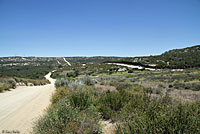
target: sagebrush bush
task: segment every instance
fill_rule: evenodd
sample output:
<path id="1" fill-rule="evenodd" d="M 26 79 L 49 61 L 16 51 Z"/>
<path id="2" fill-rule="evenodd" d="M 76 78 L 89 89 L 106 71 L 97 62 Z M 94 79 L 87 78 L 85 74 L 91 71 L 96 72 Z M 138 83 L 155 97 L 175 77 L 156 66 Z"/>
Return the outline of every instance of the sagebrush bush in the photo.
<path id="1" fill-rule="evenodd" d="M 12 78 L 0 78 L 0 92 L 4 92 L 3 91 L 11 89 L 11 88 L 14 89 L 16 88 L 16 81 Z"/>
<path id="2" fill-rule="evenodd" d="M 69 80 L 68 78 L 59 78 L 61 79 L 57 79 L 55 83 L 55 86 L 58 87 L 68 86 Z"/>
<path id="3" fill-rule="evenodd" d="M 16 81 L 13 79 L 11 78 L 7 80 L 7 82 L 9 85 L 9 87 L 14 89 L 15 87 L 16 89 Z"/>
<path id="4" fill-rule="evenodd" d="M 93 79 L 88 76 L 85 76 L 80 79 L 84 84 L 89 85 L 94 85 L 96 82 L 97 84 L 96 80 Z"/>
<path id="5" fill-rule="evenodd" d="M 79 80 L 75 80 L 70 82 L 69 81 L 68 87 L 71 89 L 75 90 L 79 89 L 83 86 L 83 82 Z"/>
<path id="6" fill-rule="evenodd" d="M 5 89 L 5 84 L 4 83 L 0 83 L 0 92 L 3 92 Z"/>

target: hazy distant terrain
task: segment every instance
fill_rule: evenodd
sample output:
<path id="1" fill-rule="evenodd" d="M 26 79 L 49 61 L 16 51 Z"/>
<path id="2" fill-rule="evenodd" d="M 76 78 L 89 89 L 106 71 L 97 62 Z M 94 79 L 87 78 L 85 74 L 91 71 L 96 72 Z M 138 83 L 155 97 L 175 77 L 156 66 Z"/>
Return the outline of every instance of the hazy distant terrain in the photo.
<path id="1" fill-rule="evenodd" d="M 200 45 L 196 45 L 198 46 L 189 47 L 181 49 L 176 49 L 168 51 L 160 55 L 153 56 L 135 57 L 106 57 L 102 56 L 90 57 L 1 57 L 0 60 L 0 66 L 1 68 L 5 67 L 18 66 L 46 66 L 51 67 L 66 66 L 68 65 L 63 58 L 65 58 L 69 63 L 76 64 L 83 64 L 100 63 L 112 61 L 123 61 L 140 63 L 145 65 L 162 66 L 170 66 L 174 67 L 179 66 L 177 67 L 186 66 L 199 66 L 200 64 Z"/>

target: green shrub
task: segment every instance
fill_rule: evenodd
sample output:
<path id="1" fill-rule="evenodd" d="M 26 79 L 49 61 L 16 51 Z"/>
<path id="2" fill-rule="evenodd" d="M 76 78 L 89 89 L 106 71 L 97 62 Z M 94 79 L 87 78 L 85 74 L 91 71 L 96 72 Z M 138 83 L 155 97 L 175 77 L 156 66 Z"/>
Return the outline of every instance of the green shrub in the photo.
<path id="1" fill-rule="evenodd" d="M 65 87 L 63 87 L 56 89 L 56 92 L 52 95 L 51 100 L 52 104 L 56 103 L 57 102 L 61 99 L 65 98 L 69 93 L 69 89 Z"/>
<path id="2" fill-rule="evenodd" d="M 133 70 L 128 70 L 128 73 L 133 73 Z"/>
<path id="3" fill-rule="evenodd" d="M 3 92 L 5 90 L 4 85 L 3 83 L 0 83 L 0 92 Z"/>
<path id="4" fill-rule="evenodd" d="M 158 88 L 165 88 L 165 86 L 161 84 L 160 85 L 159 83 Z"/>
<path id="5" fill-rule="evenodd" d="M 78 131 L 78 127 L 80 123 L 80 121 L 78 117 L 78 111 L 69 104 L 71 103 L 67 100 L 69 99 L 61 99 L 51 107 L 49 109 L 46 115 L 45 115 L 39 119 L 36 123 L 34 128 L 33 129 L 34 134 L 45 134 L 49 133 L 53 134 L 70 133 L 74 133 Z"/>
<path id="6" fill-rule="evenodd" d="M 117 82 L 112 81 L 109 83 L 110 85 L 111 86 L 117 87 L 119 83 Z"/>
<path id="7" fill-rule="evenodd" d="M 141 133 L 160 134 L 171 133 L 187 133 L 198 134 L 200 129 L 200 108 L 198 103 L 190 104 L 186 105 L 178 104 L 173 104 L 172 106 L 170 99 L 167 97 L 162 98 L 157 100 L 151 100 L 148 96 L 144 96 L 138 95 L 137 96 L 133 96 L 133 97 L 129 103 L 125 106 L 121 113 L 122 122 L 117 125 L 116 133 L 118 134 Z"/>
<path id="8" fill-rule="evenodd" d="M 110 119 L 114 121 L 117 119 L 117 115 L 121 109 L 122 109 L 125 104 L 126 103 L 128 102 L 131 97 L 131 96 L 128 92 L 124 91 L 120 92 L 114 92 L 108 91 L 104 93 L 103 93 L 97 101 L 97 106 L 103 117 L 103 118 L 107 120 Z"/>
<path id="9" fill-rule="evenodd" d="M 70 101 L 72 106 L 79 109 L 80 110 L 84 110 L 88 108 L 89 106 L 93 104 L 92 93 L 86 89 L 81 89 L 83 90 L 79 90 L 77 91 L 72 93 L 70 97 L 69 95 L 69 99 Z"/>
<path id="10" fill-rule="evenodd" d="M 9 85 L 9 87 L 14 89 L 15 87 L 16 89 L 16 81 L 15 80 L 10 78 L 11 79 L 7 79 L 9 80 L 7 81 Z"/>
<path id="11" fill-rule="evenodd" d="M 71 71 L 73 72 L 68 72 L 66 75 L 66 77 L 70 77 L 74 78 L 78 76 L 78 71 Z"/>
<path id="12" fill-rule="evenodd" d="M 100 117 L 100 115 L 94 106 L 90 106 L 86 109 L 83 111 L 79 111 L 71 105 L 70 101 L 66 98 L 63 98 L 58 101 L 49 108 L 46 114 L 37 121 L 33 129 L 33 133 L 36 134 L 62 134 L 66 133 L 79 134 L 91 134 L 89 133 L 100 134 L 101 132 L 101 127 L 99 123 Z"/>
<path id="13" fill-rule="evenodd" d="M 174 83 L 174 86 L 173 84 L 174 88 L 178 89 L 182 90 L 180 89 L 188 90 L 199 91 L 200 90 L 200 86 L 199 82 L 195 82 L 197 83 Z"/>
<path id="14" fill-rule="evenodd" d="M 138 84 L 134 84 L 133 87 L 133 91 L 139 92 L 143 92 L 144 91 L 144 87 L 143 86 Z"/>
<path id="15" fill-rule="evenodd" d="M 81 118 L 82 119 L 81 123 L 79 127 L 79 131 L 77 131 L 81 134 L 83 133 L 84 134 L 101 134 L 102 132 L 100 121 L 101 116 L 96 107 L 92 105 L 90 106 L 85 110 L 80 112 Z"/>

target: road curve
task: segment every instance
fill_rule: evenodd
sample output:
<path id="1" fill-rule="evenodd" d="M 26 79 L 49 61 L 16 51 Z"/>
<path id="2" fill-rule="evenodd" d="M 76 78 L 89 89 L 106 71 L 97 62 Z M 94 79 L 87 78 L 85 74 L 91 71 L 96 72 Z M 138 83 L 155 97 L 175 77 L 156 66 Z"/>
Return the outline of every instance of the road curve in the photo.
<path id="1" fill-rule="evenodd" d="M 13 133 L 28 134 L 32 131 L 33 122 L 37 120 L 41 114 L 42 115 L 44 113 L 44 109 L 48 107 L 50 104 L 50 99 L 52 94 L 55 90 L 54 84 L 55 80 L 51 78 L 50 77 L 51 73 L 50 73 L 45 76 L 45 77 L 52 83 L 47 85 L 41 86 L 32 86 L 28 87 L 24 86 L 17 87 L 17 88 L 7 92 L 3 93 L 0 94 L 0 134 L 5 133 Z"/>

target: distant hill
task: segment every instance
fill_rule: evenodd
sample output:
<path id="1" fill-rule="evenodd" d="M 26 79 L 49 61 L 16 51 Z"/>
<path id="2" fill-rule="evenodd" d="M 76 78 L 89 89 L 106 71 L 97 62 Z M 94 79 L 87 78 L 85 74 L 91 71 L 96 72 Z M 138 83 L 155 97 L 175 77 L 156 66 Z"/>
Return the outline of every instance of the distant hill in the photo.
<path id="1" fill-rule="evenodd" d="M 47 65 L 52 66 L 67 65 L 65 60 L 72 64 L 86 64 L 97 63 L 101 63 L 109 60 L 110 61 L 116 60 L 120 60 L 123 58 L 121 57 L 108 57 L 104 56 L 86 57 L 24 57 L 17 56 L 13 57 L 0 57 L 0 66 L 24 66 L 29 65 L 36 66 Z"/>
<path id="2" fill-rule="evenodd" d="M 135 64 L 139 63 L 145 65 L 153 66 L 164 67 L 181 67 L 181 68 L 193 66 L 200 66 L 200 45 L 196 45 L 196 46 L 189 47 L 181 49 L 175 49 L 167 51 L 160 55 L 152 56 L 138 57 L 134 57 L 124 58 L 120 61 L 125 62 L 131 62 Z"/>
<path id="3" fill-rule="evenodd" d="M 104 62 L 108 60 L 115 60 L 115 61 L 120 59 L 120 57 L 104 57 L 100 56 L 96 57 L 32 57 L 24 57 L 17 56 L 13 57 L 0 57 L 0 77 L 16 77 L 20 78 L 39 79 L 44 79 L 44 75 L 45 75 L 50 71 L 58 68 L 62 68 L 66 66 L 74 65 L 79 64 L 85 64 L 100 63 Z"/>
<path id="4" fill-rule="evenodd" d="M 200 66 L 200 45 L 196 45 L 196 46 L 189 47 L 181 49 L 174 49 L 166 52 L 160 55 L 153 56 L 135 57 L 108 57 L 104 56 L 88 57 L 65 57 L 66 60 L 73 65 L 74 64 L 89 64 L 93 63 L 112 62 L 128 62 L 140 65 L 154 66 L 163 67 L 175 67 L 192 66 Z M 65 61 L 63 57 L 21 57 L 17 56 L 19 57 L 0 57 L 0 67 L 15 66 L 28 66 L 26 65 L 35 66 L 49 66 L 53 67 L 62 66 L 68 66 Z"/>
<path id="5" fill-rule="evenodd" d="M 168 62 L 170 66 L 180 66 L 187 65 L 185 66 L 196 65 L 200 65 L 200 45 L 196 45 L 198 46 L 194 46 L 181 49 L 176 49 L 168 51 L 164 53 L 161 56 L 157 57 L 161 59 L 159 60 L 163 60 L 166 64 Z"/>

